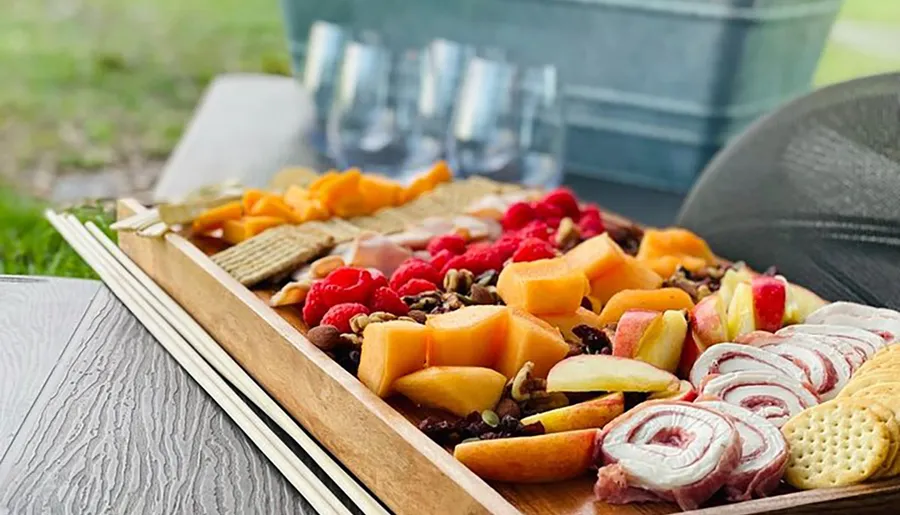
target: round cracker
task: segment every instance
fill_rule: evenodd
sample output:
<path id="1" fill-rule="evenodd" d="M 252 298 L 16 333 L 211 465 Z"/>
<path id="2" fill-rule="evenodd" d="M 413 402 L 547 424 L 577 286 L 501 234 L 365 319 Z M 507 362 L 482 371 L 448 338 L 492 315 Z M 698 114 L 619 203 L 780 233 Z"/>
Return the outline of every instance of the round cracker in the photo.
<path id="1" fill-rule="evenodd" d="M 862 376 L 873 373 L 888 372 L 888 371 L 896 373 L 900 378 L 900 354 L 893 354 L 888 358 L 884 358 L 876 360 L 875 358 L 865 362 L 861 367 L 854 372 L 853 377 Z"/>
<path id="2" fill-rule="evenodd" d="M 897 426 L 896 420 L 900 417 L 900 382 L 891 382 L 872 385 L 857 391 L 850 396 L 855 399 L 865 399 L 881 405 L 892 412 L 894 425 Z M 888 458 L 881 470 L 871 477 L 874 479 L 889 477 L 893 477 L 900 474 L 900 456 L 895 456 L 892 458 Z M 900 433 L 891 435 L 894 440 L 900 439 Z M 889 423 L 889 430 L 893 429 Z"/>
<path id="3" fill-rule="evenodd" d="M 847 397 L 851 396 L 858 391 L 874 385 L 885 384 L 895 384 L 900 386 L 900 374 L 896 374 L 889 372 L 883 373 L 873 373 L 858 377 L 856 376 L 852 377 L 839 394 L 838 397 Z"/>
<path id="4" fill-rule="evenodd" d="M 879 471 L 889 454 L 891 446 L 891 435 L 887 424 L 878 413 L 882 413 L 881 409 L 872 407 L 873 402 L 866 399 L 843 398 L 829 401 L 801 412 L 786 423 L 781 429 L 790 445 L 790 455 L 784 479 L 794 487 L 802 489 L 822 488 L 852 485 L 864 481 Z"/>

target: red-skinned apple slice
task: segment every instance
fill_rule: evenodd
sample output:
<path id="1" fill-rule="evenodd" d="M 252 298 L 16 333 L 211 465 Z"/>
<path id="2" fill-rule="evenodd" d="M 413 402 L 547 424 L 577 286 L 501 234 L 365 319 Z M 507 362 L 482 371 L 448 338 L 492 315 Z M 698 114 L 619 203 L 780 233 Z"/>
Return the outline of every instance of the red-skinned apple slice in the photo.
<path id="1" fill-rule="evenodd" d="M 752 279 L 751 284 L 753 299 L 756 329 L 773 332 L 781 328 L 786 306 L 786 284 L 775 277 L 763 276 L 757 276 Z"/>
<path id="2" fill-rule="evenodd" d="M 689 331 L 686 336 L 682 349 L 682 353 L 680 359 L 677 369 L 678 376 L 681 378 L 685 378 L 689 377 L 690 372 L 699 356 L 706 349 L 703 349 L 695 342 L 694 337 L 690 331 Z"/>
<path id="3" fill-rule="evenodd" d="M 640 310 L 632 310 L 624 313 L 620 319 L 616 326 L 616 331 L 613 340 L 613 355 L 620 357 L 633 358 L 637 352 L 640 346 L 642 337 L 653 324 L 662 319 L 662 313 L 658 311 Z"/>
<path id="4" fill-rule="evenodd" d="M 701 299 L 691 311 L 690 322 L 694 342 L 698 344 L 700 349 L 705 349 L 714 344 L 728 341 L 727 316 L 726 305 L 719 294 L 714 294 Z"/>
<path id="5" fill-rule="evenodd" d="M 614 391 L 631 392 L 651 392 L 668 390 L 678 388 L 679 381 L 676 376 L 642 361 L 620 357 L 598 354 L 575 356 L 562 360 L 551 369 L 547 378 L 547 391 L 576 392 Z"/>
<path id="6" fill-rule="evenodd" d="M 720 286 L 717 293 L 722 299 L 726 306 L 730 304 L 732 297 L 736 290 L 738 284 L 745 283 L 749 284 L 753 278 L 753 274 L 745 267 L 741 267 L 736 269 L 728 269 L 723 276 L 720 282 Z"/>
<path id="7" fill-rule="evenodd" d="M 727 311 L 727 320 L 729 339 L 733 341 L 737 337 L 755 330 L 756 317 L 754 308 L 753 295 L 751 285 L 747 283 L 739 283 L 736 287 Z"/>
<path id="8" fill-rule="evenodd" d="M 648 396 L 648 400 L 657 400 L 676 401 L 691 402 L 697 398 L 697 391 L 689 381 L 685 380 L 681 380 L 677 390 L 669 390 L 653 393 Z"/>
<path id="9" fill-rule="evenodd" d="M 677 368 L 688 329 L 686 318 L 684 312 L 679 310 L 668 310 L 647 329 L 642 337 L 634 358 L 651 364 L 666 371 L 674 373 Z"/>

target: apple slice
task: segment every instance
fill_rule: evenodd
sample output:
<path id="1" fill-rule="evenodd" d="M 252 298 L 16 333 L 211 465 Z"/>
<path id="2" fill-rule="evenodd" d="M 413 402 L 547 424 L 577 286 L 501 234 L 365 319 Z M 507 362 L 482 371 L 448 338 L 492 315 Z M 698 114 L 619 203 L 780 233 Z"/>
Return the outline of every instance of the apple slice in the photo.
<path id="1" fill-rule="evenodd" d="M 755 328 L 763 331 L 774 332 L 781 328 L 786 308 L 786 286 L 784 282 L 774 277 L 766 276 L 757 276 L 752 279 L 751 284 L 755 317 Z"/>
<path id="2" fill-rule="evenodd" d="M 778 276 L 779 279 L 784 281 L 787 287 L 786 294 L 786 304 L 784 314 L 784 325 L 804 323 L 806 319 L 811 313 L 829 303 L 811 291 L 796 284 L 788 283 L 783 277 Z"/>
<path id="3" fill-rule="evenodd" d="M 684 312 L 677 310 L 667 310 L 645 332 L 640 341 L 637 351 L 633 357 L 646 362 L 666 371 L 674 373 L 678 366 L 688 327 Z"/>
<path id="4" fill-rule="evenodd" d="M 653 392 L 676 388 L 679 380 L 671 373 L 639 360 L 599 354 L 574 356 L 560 361 L 550 371 L 547 378 L 547 391 L 576 392 L 608 391 L 637 392 Z"/>
<path id="5" fill-rule="evenodd" d="M 587 401 L 564 407 L 551 410 L 523 418 L 520 423 L 527 425 L 537 422 L 541 422 L 546 433 L 553 433 L 592 428 L 601 428 L 624 412 L 624 396 L 620 391 Z"/>
<path id="6" fill-rule="evenodd" d="M 642 338 L 655 323 L 662 320 L 662 313 L 658 311 L 642 310 L 631 310 L 624 313 L 618 322 L 613 340 L 613 349 L 612 354 L 615 356 L 633 358 L 640 347 Z"/>
<path id="7" fill-rule="evenodd" d="M 691 383 L 686 380 L 680 380 L 677 390 L 669 390 L 651 393 L 648 397 L 648 400 L 658 400 L 675 401 L 692 402 L 697 396 L 697 392 Z"/>
<path id="8" fill-rule="evenodd" d="M 689 377 L 690 372 L 699 356 L 705 349 L 695 342 L 693 334 L 688 331 L 682 348 L 682 352 L 677 369 L 678 377 L 685 378 Z"/>
<path id="9" fill-rule="evenodd" d="M 483 479 L 492 481 L 522 483 L 535 483 L 554 482 L 572 478 L 585 474 L 593 463 L 595 442 L 598 431 L 594 428 L 535 436 L 472 441 L 459 444 L 454 448 L 454 457 Z"/>
<path id="10" fill-rule="evenodd" d="M 739 336 L 755 330 L 755 322 L 756 318 L 754 310 L 753 294 L 751 285 L 747 283 L 739 283 L 736 287 L 727 311 L 727 323 L 729 336 L 729 340 L 733 340 Z"/>
<path id="11" fill-rule="evenodd" d="M 741 267 L 736 269 L 728 269 L 723 276 L 720 282 L 720 286 L 717 293 L 721 296 L 722 300 L 726 306 L 730 305 L 731 300 L 733 295 L 736 290 L 738 284 L 751 282 L 753 276 L 747 267 Z"/>
<path id="12" fill-rule="evenodd" d="M 693 341 L 703 350 L 714 344 L 728 341 L 727 315 L 726 304 L 720 294 L 716 293 L 701 299 L 691 311 L 690 324 L 693 335 Z"/>

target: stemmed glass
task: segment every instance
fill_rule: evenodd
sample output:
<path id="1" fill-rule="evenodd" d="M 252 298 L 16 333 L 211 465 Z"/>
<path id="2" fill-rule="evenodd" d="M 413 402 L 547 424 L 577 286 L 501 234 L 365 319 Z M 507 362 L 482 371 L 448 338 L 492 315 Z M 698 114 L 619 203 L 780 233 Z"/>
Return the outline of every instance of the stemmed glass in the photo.
<path id="1" fill-rule="evenodd" d="M 339 67 L 347 37 L 347 31 L 338 25 L 323 21 L 315 21 L 310 28 L 306 50 L 306 54 L 302 76 L 302 82 L 306 91 L 311 94 L 316 111 L 315 122 L 311 136 L 311 144 L 320 152 L 325 152 L 325 133 L 328 112 L 332 103 L 332 97 L 337 79 Z"/>
<path id="2" fill-rule="evenodd" d="M 559 97 L 556 70 L 551 66 L 521 69 L 505 61 L 476 57 L 469 62 L 459 93 L 448 144 L 451 166 L 462 176 L 480 175 L 507 182 L 517 182 L 536 187 L 554 187 L 562 180 L 562 158 L 565 130 Z"/>

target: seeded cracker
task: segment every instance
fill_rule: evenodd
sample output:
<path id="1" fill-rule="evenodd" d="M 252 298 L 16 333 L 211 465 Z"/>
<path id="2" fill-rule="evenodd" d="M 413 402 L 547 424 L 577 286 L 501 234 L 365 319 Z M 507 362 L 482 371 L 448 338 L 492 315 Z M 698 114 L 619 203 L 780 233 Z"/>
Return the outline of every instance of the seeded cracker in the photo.
<path id="1" fill-rule="evenodd" d="M 268 230 L 219 253 L 212 256 L 212 260 L 245 286 L 252 286 L 277 275 L 284 274 L 317 256 L 333 245 L 335 240 L 327 236 L 306 231 L 297 226 L 287 225 Z"/>
<path id="2" fill-rule="evenodd" d="M 866 480 L 878 471 L 888 457 L 891 444 L 891 435 L 886 423 L 871 407 L 872 403 L 861 400 L 843 398 L 829 401 L 801 412 L 786 423 L 782 430 L 790 446 L 790 455 L 784 479 L 792 486 L 803 489 L 822 488 L 853 485 Z"/>
<path id="3" fill-rule="evenodd" d="M 402 231 L 406 226 L 405 220 L 390 209 L 383 209 L 370 216 L 362 216 L 349 219 L 348 222 L 364 231 L 371 231 L 386 235 Z"/>
<path id="4" fill-rule="evenodd" d="M 299 226 L 305 230 L 316 231 L 332 238 L 336 244 L 350 241 L 363 231 L 351 223 L 338 218 L 332 218 L 326 221 L 316 221 L 308 222 Z"/>

